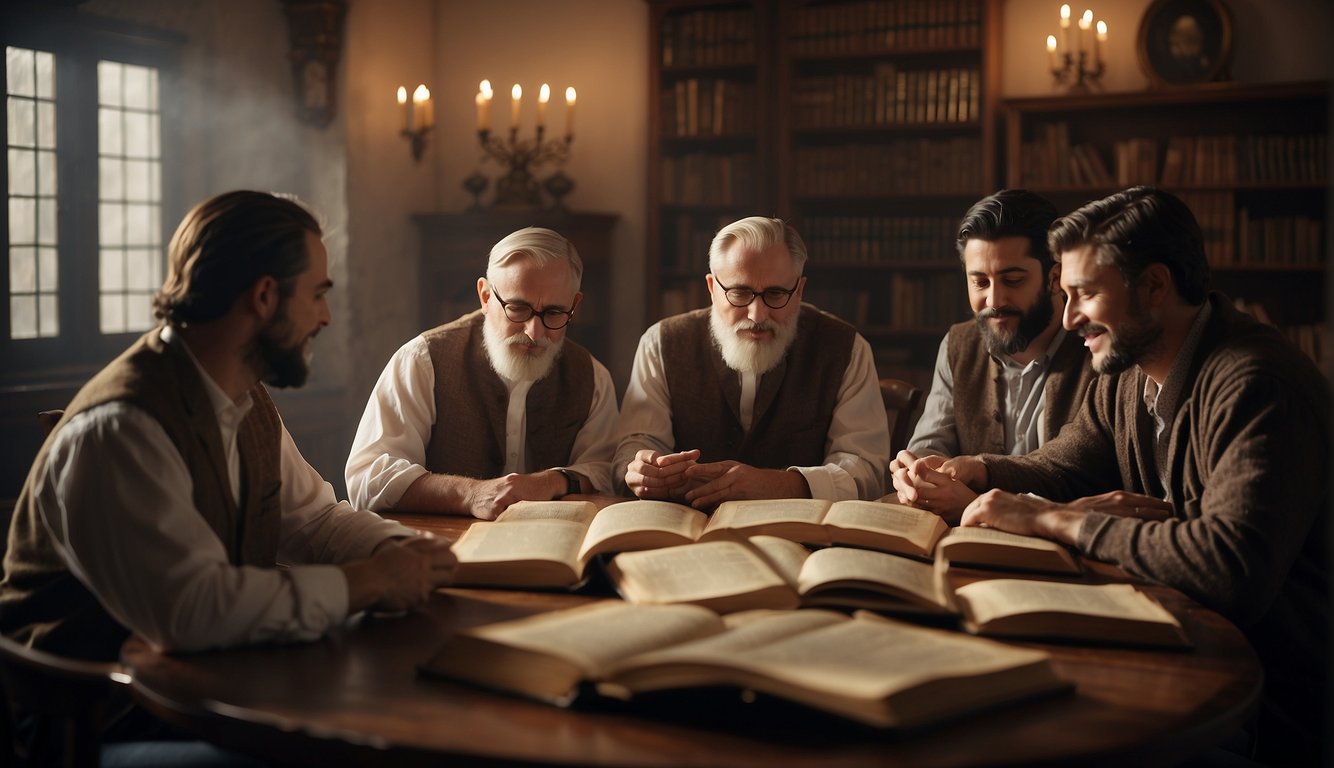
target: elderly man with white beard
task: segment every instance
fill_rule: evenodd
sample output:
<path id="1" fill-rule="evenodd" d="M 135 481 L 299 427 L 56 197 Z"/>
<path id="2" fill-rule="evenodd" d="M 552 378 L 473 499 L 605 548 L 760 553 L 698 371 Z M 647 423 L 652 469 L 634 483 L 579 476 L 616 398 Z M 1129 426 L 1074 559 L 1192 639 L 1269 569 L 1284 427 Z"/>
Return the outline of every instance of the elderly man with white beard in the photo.
<path id="1" fill-rule="evenodd" d="M 889 443 L 885 414 L 870 346 L 850 325 L 801 301 L 806 279 L 802 274 L 807 256 L 805 244 L 794 228 L 777 219 L 750 217 L 723 227 L 711 242 L 707 283 L 712 307 L 669 317 L 650 327 L 641 339 L 623 404 L 613 473 L 624 489 L 643 499 L 674 499 L 707 510 L 726 500 L 775 498 L 872 499 L 881 496 Z"/>
<path id="2" fill-rule="evenodd" d="M 377 510 L 467 515 L 490 521 L 517 500 L 551 500 L 572 493 L 611 492 L 610 468 L 617 411 L 614 386 L 606 368 L 581 346 L 565 338 L 566 328 L 581 300 L 582 263 L 573 244 L 551 229 L 529 227 L 508 235 L 492 248 L 485 277 L 476 282 L 481 308 L 412 339 L 392 356 L 374 389 L 360 423 L 346 467 L 347 490 L 357 506 Z"/>

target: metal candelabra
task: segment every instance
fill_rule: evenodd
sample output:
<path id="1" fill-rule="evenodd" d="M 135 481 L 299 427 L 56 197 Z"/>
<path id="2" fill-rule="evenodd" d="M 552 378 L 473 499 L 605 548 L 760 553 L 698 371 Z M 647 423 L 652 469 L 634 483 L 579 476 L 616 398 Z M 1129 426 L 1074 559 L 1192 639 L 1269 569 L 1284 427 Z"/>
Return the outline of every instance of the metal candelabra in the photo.
<path id="1" fill-rule="evenodd" d="M 486 156 L 495 160 L 506 170 L 497 182 L 494 206 L 527 208 L 543 206 L 542 187 L 534 175 L 536 169 L 547 163 L 562 165 L 568 160 L 573 136 L 568 134 L 561 138 L 544 141 L 544 127 L 538 126 L 534 140 L 519 140 L 517 127 L 509 128 L 507 140 L 493 135 L 486 128 L 478 131 L 479 142 Z M 562 197 L 573 188 L 573 181 L 558 170 L 559 180 L 554 184 L 549 178 L 546 185 L 556 207 L 560 207 Z"/>

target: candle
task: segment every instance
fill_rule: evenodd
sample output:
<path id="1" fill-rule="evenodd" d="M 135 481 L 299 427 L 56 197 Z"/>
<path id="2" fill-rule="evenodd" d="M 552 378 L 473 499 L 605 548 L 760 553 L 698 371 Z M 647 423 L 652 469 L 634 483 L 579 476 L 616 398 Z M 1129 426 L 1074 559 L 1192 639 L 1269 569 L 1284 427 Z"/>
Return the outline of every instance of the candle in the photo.
<path id="1" fill-rule="evenodd" d="M 416 130 L 425 130 L 433 127 L 433 111 L 430 99 L 430 92 L 424 84 L 419 84 L 413 93 L 414 121 Z"/>
<path id="2" fill-rule="evenodd" d="M 1095 61 L 1101 64 L 1102 49 L 1107 40 L 1107 25 L 1105 21 L 1099 20 L 1096 24 Z"/>
<path id="3" fill-rule="evenodd" d="M 490 106 L 494 93 L 489 80 L 483 79 L 479 85 L 478 104 L 479 108 L 478 123 L 478 131 L 489 131 L 491 125 Z"/>
<path id="4" fill-rule="evenodd" d="M 550 98 L 550 88 L 547 83 L 543 83 L 540 88 L 537 107 L 537 128 L 542 129 L 545 124 L 545 116 L 547 104 Z"/>
<path id="5" fill-rule="evenodd" d="M 1050 68 L 1054 72 L 1059 71 L 1058 60 L 1056 50 L 1057 46 L 1057 42 L 1054 35 L 1048 35 L 1046 39 L 1046 48 L 1048 55 Z"/>
<path id="6" fill-rule="evenodd" d="M 1060 27 L 1062 31 L 1062 43 L 1067 54 L 1071 53 L 1070 24 L 1070 16 L 1071 12 L 1069 4 L 1063 4 L 1060 9 Z"/>
<path id="7" fill-rule="evenodd" d="M 567 105 L 566 118 L 566 136 L 573 136 L 574 110 L 576 102 L 576 93 L 575 88 L 571 86 L 566 88 L 565 97 Z"/>
<path id="8" fill-rule="evenodd" d="M 407 131 L 411 130 L 411 108 L 408 104 L 406 88 L 400 85 L 397 89 L 397 101 L 401 109 L 403 125 L 403 129 Z"/>
<path id="9" fill-rule="evenodd" d="M 510 126 L 512 130 L 518 128 L 522 90 L 520 84 L 514 84 L 512 88 L 512 96 L 511 117 Z"/>
<path id="10" fill-rule="evenodd" d="M 1093 18 L 1093 12 L 1087 8 L 1079 20 L 1078 25 L 1080 30 L 1079 41 L 1080 51 L 1089 50 L 1092 48 L 1090 37 Z"/>

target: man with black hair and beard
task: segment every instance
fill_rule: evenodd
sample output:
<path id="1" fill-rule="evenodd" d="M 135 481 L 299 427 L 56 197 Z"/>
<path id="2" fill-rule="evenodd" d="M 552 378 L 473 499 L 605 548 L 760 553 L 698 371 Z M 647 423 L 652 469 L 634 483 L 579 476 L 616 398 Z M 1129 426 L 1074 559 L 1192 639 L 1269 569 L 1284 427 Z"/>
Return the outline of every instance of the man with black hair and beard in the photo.
<path id="1" fill-rule="evenodd" d="M 888 449 L 887 425 L 870 346 L 849 324 L 802 302 L 806 248 L 796 229 L 775 218 L 749 217 L 726 226 L 712 239 L 707 280 L 711 307 L 670 317 L 649 328 L 641 339 L 623 404 L 613 473 L 622 487 L 640 498 L 678 500 L 706 510 L 726 500 L 775 498 L 874 499 L 881 495 Z"/>
<path id="2" fill-rule="evenodd" d="M 1048 229 L 1058 214 L 1051 202 L 1026 190 L 1002 190 L 975 203 L 960 222 L 956 244 L 964 270 L 974 320 L 953 325 L 940 344 L 931 390 L 906 451 L 909 459 L 988 453 L 1024 455 L 1050 439 L 1073 417 L 1094 375 L 1080 337 L 1061 328 L 1062 295 L 1057 284 L 1059 272 L 1046 243 Z M 962 484 L 947 484 L 928 496 L 905 478 L 905 463 L 897 458 L 889 464 L 892 481 L 901 503 L 920 504 L 954 523 L 975 494 Z"/>
<path id="3" fill-rule="evenodd" d="M 490 521 L 518 500 L 551 500 L 569 494 L 611 492 L 610 468 L 617 411 L 613 382 L 607 369 L 581 346 L 566 339 L 567 327 L 579 304 L 583 265 L 573 244 L 553 230 L 531 226 L 507 235 L 492 248 L 485 276 L 476 285 L 480 308 L 454 321 L 425 332 L 403 345 L 390 359 L 369 398 L 347 462 L 346 477 L 352 503 L 372 509 L 467 515 Z"/>
<path id="4" fill-rule="evenodd" d="M 16 505 L 0 585 L 0 631 L 32 646 L 66 656 L 113 661 L 131 631 L 167 651 L 191 651 L 256 643 L 314 639 L 363 609 L 402 611 L 424 603 L 436 587 L 448 582 L 456 561 L 447 544 L 336 500 L 331 487 L 301 457 L 262 383 L 293 388 L 305 382 L 311 341 L 330 321 L 328 256 L 315 218 L 297 202 L 267 193 L 242 191 L 220 194 L 194 207 L 182 221 L 169 246 L 167 279 L 153 301 L 160 324 L 90 380 L 77 394 L 39 452 Z"/>

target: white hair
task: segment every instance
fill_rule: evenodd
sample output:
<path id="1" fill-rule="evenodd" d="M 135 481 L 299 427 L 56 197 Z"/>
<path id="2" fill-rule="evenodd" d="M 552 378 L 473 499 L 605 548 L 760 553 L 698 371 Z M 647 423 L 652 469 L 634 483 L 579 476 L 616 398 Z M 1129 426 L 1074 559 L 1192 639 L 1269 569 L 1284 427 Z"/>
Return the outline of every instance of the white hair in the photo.
<path id="1" fill-rule="evenodd" d="M 807 256 L 805 243 L 795 229 L 780 219 L 757 216 L 751 216 L 732 223 L 720 229 L 711 242 L 709 254 L 709 267 L 711 272 L 715 271 L 725 252 L 735 241 L 740 241 L 748 251 L 762 251 L 780 243 L 787 247 L 797 274 L 802 275 Z"/>
<path id="2" fill-rule="evenodd" d="M 514 264 L 524 259 L 531 259 L 535 266 L 541 267 L 555 261 L 564 260 L 568 263 L 574 290 L 579 291 L 582 277 L 583 265 L 574 245 L 560 234 L 550 229 L 538 227 L 526 227 L 508 235 L 493 246 L 490 253 L 486 274 L 488 282 L 494 282 L 494 271 Z"/>

